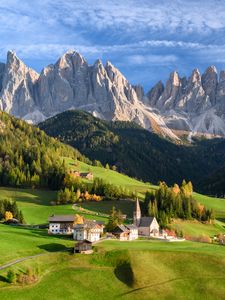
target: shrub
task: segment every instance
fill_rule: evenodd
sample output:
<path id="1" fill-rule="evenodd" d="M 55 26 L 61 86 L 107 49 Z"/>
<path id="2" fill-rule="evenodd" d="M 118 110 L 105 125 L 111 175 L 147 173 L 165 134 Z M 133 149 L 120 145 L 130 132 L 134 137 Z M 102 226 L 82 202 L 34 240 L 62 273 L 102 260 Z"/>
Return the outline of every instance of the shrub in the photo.
<path id="1" fill-rule="evenodd" d="M 16 275 L 15 275 L 14 271 L 10 270 L 7 272 L 7 281 L 10 283 L 14 283 Z"/>

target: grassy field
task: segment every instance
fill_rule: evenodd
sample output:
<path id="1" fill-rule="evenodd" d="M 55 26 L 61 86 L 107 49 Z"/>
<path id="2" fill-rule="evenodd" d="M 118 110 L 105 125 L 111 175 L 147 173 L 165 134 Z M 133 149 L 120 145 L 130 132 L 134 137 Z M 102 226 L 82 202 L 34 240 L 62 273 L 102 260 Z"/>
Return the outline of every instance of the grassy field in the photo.
<path id="1" fill-rule="evenodd" d="M 94 177 L 98 177 L 103 179 L 114 185 L 125 187 L 131 191 L 137 192 L 139 197 L 143 200 L 146 190 L 150 190 L 158 188 L 157 187 L 148 183 L 144 183 L 142 182 L 115 171 L 106 169 L 101 167 L 91 166 L 81 162 L 76 163 L 75 161 L 69 158 L 64 158 L 65 162 L 69 169 L 73 170 L 77 170 L 81 172 L 92 172 L 94 176 Z"/>
<path id="2" fill-rule="evenodd" d="M 65 252 L 53 252 L 54 248 L 63 250 L 71 246 L 74 242 L 52 236 L 48 236 L 42 231 L 37 231 L 18 228 L 7 227 L 10 233 L 7 238 L 7 244 L 0 244 L 0 257 L 6 261 L 11 260 L 16 252 L 23 256 L 39 253 L 44 253 L 43 255 L 20 263 L 9 268 L 17 273 L 23 273 L 28 266 L 34 268 L 38 266 L 40 270 L 39 280 L 34 284 L 23 286 L 16 284 L 8 284 L 5 280 L 7 270 L 0 271 L 0 300 L 17 299 L 21 300 L 34 299 L 40 300 L 63 299 L 73 299 L 77 300 L 90 299 L 147 299 L 225 299 L 225 254 L 223 246 L 195 243 L 190 242 L 170 243 L 155 241 L 136 241 L 132 242 L 104 241 L 95 246 L 97 251 L 94 255 L 75 255 Z M 0 240 L 5 239 L 4 231 L 5 225 L 0 225 Z M 9 244 L 15 244 L 14 250 L 9 249 Z M 8 250 L 11 256 L 6 253 Z"/>
<path id="3" fill-rule="evenodd" d="M 171 225 L 172 228 L 178 230 L 178 231 L 182 230 L 185 236 L 194 236 L 198 237 L 202 235 L 207 235 L 211 237 L 220 233 L 225 233 L 225 230 L 224 223 L 222 223 L 215 221 L 215 224 L 204 224 L 200 222 L 193 220 L 194 221 L 184 220 L 186 221 L 180 220 L 175 220 Z"/>
<path id="4" fill-rule="evenodd" d="M 47 230 L 31 229 L 20 227 L 16 227 L 0 224 L 0 265 L 9 261 L 19 258 L 23 257 L 51 251 L 52 250 L 62 250 L 66 247 L 72 247 L 73 243 L 69 237 L 51 236 L 47 235 Z"/>
<path id="5" fill-rule="evenodd" d="M 65 205 L 52 205 L 56 199 L 56 192 L 45 190 L 19 189 L 7 188 L 0 188 L 0 200 L 5 199 L 9 199 L 16 200 L 20 208 L 24 212 L 25 219 L 28 224 L 42 224 L 47 222 L 49 216 L 53 214 L 70 214 L 77 213 L 82 214 L 87 218 L 89 218 L 103 221 L 107 221 L 107 219 L 96 214 L 100 213 L 104 213 L 108 214 L 112 207 L 114 206 L 119 209 L 130 218 L 132 217 L 134 208 L 134 201 L 116 201 L 90 202 L 79 204 L 84 208 L 94 213 L 93 215 L 85 213 L 81 211 L 74 211 L 71 204 Z M 182 221 L 176 221 L 173 227 L 183 231 L 186 235 L 197 236 L 204 233 L 210 236 L 225 231 L 225 199 L 214 198 L 194 193 L 194 198 L 199 202 L 203 204 L 208 208 L 214 208 L 216 215 L 216 223 L 208 226 L 198 222 Z M 142 200 L 147 190 L 156 189 L 157 187 L 153 186 L 148 183 L 144 183 L 114 171 L 103 168 L 90 166 L 79 161 L 77 166 L 75 161 L 68 158 L 64 158 L 69 169 L 79 170 L 82 172 L 92 171 L 95 177 L 99 177 L 104 179 L 111 183 L 125 187 L 130 190 L 136 191 L 139 195 Z"/>
<path id="6" fill-rule="evenodd" d="M 24 215 L 27 224 L 43 224 L 48 222 L 48 217 L 54 214 L 73 214 L 76 212 L 72 208 L 72 204 L 64 205 L 52 205 L 52 201 L 54 202 L 56 199 L 56 192 L 45 190 L 44 191 L 40 190 L 24 189 L 4 188 L 0 187 L 0 201 L 4 199 L 12 200 L 16 200 L 20 209 L 21 209 Z M 105 221 L 105 218 L 84 214 L 81 212 L 79 213 L 85 216 L 83 217 L 89 218 L 93 218 L 97 220 Z"/>
<path id="7" fill-rule="evenodd" d="M 206 207 L 214 209 L 215 213 L 217 218 L 220 219 L 224 220 L 225 223 L 225 199 L 211 197 L 195 193 L 194 194 L 194 198 L 199 202 L 205 205 Z"/>

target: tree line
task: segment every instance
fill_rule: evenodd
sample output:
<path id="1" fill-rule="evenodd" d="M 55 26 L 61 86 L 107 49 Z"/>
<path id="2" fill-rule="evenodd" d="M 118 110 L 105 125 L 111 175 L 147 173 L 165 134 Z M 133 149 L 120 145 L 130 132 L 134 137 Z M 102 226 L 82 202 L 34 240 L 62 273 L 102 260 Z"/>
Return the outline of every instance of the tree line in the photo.
<path id="1" fill-rule="evenodd" d="M 123 199 L 130 198 L 135 199 L 136 193 L 132 192 L 127 189 L 123 187 L 108 183 L 108 182 L 100 178 L 94 178 L 93 182 L 88 182 L 82 181 L 81 177 L 74 177 L 67 173 L 64 180 L 64 188 L 59 191 L 57 197 L 57 204 L 74 203 L 80 201 L 96 201 L 118 199 Z"/>
<path id="2" fill-rule="evenodd" d="M 174 218 L 187 219 L 196 219 L 200 221 L 206 221 L 208 222 L 214 219 L 214 212 L 212 209 L 208 209 L 203 205 L 197 202 L 193 197 L 193 187 L 191 182 L 187 183 L 184 179 L 181 185 L 175 184 L 171 187 L 168 187 L 164 181 L 159 184 L 159 189 L 153 192 L 146 192 L 143 208 L 146 215 L 155 216 L 159 221 L 161 226 L 164 227 Z"/>

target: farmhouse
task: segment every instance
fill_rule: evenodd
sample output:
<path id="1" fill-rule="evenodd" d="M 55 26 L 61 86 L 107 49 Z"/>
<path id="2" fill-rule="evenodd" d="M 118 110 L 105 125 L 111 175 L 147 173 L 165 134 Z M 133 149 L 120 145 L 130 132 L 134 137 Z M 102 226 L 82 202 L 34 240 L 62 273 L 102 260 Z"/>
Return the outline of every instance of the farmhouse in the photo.
<path id="1" fill-rule="evenodd" d="M 122 225 L 118 225 L 112 232 L 113 235 L 118 239 L 122 241 L 133 240 L 137 239 L 138 237 L 138 228 L 134 225 L 124 225 L 120 224 Z"/>
<path id="2" fill-rule="evenodd" d="M 74 227 L 73 236 L 74 240 L 82 241 L 85 240 L 92 242 L 98 241 L 100 238 L 101 233 L 103 233 L 104 225 L 99 223 L 94 220 L 83 220 L 85 221 L 81 224 L 76 224 Z"/>
<path id="3" fill-rule="evenodd" d="M 71 234 L 73 233 L 73 229 L 75 222 L 75 215 L 53 215 L 48 219 L 49 221 L 49 228 L 48 233 L 51 234 Z"/>
<path id="4" fill-rule="evenodd" d="M 72 170 L 69 171 L 70 176 L 83 178 L 84 179 L 93 180 L 94 176 L 92 172 L 82 172 L 82 173 L 78 171 Z"/>
<path id="5" fill-rule="evenodd" d="M 138 228 L 138 235 L 149 237 L 152 236 L 159 236 L 159 225 L 155 217 L 142 217 L 141 215 L 141 211 L 139 201 L 137 198 L 136 205 L 136 206 L 133 217 L 133 222 Z"/>
<path id="6" fill-rule="evenodd" d="M 83 240 L 85 241 L 81 241 L 75 244 L 74 251 L 74 253 L 89 254 L 93 253 L 92 246 L 92 242 L 91 242 L 87 240 Z"/>
<path id="7" fill-rule="evenodd" d="M 93 180 L 94 176 L 93 177 L 93 173 L 89 172 L 87 173 L 80 173 L 80 177 L 85 179 L 92 180 Z"/>

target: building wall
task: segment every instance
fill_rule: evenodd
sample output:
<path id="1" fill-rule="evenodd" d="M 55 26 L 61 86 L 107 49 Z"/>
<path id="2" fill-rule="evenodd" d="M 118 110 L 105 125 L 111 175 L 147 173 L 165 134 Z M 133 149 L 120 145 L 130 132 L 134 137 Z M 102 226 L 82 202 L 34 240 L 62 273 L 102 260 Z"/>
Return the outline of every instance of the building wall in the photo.
<path id="1" fill-rule="evenodd" d="M 150 227 L 139 227 L 138 230 L 138 234 L 144 236 L 150 236 Z"/>
<path id="2" fill-rule="evenodd" d="M 58 223 L 54 222 L 56 223 L 49 223 L 49 228 L 48 233 L 55 234 L 71 234 L 73 233 L 73 229 L 71 225 L 70 227 L 70 224 L 66 224 L 66 225 L 63 223 Z"/>
<path id="3" fill-rule="evenodd" d="M 132 229 L 131 231 L 130 229 L 129 240 L 134 240 L 138 238 L 138 229 Z"/>
<path id="4" fill-rule="evenodd" d="M 159 234 L 159 225 L 156 219 L 154 219 L 150 226 L 150 235 L 153 236 L 158 236 Z M 154 232 L 152 231 L 158 231 L 156 232 L 152 233 Z"/>
<path id="5" fill-rule="evenodd" d="M 86 239 L 92 242 L 97 241 L 101 238 L 100 237 L 101 229 L 96 229 L 88 230 L 83 228 L 81 229 L 74 229 L 74 239 L 80 241 L 81 241 Z"/>

